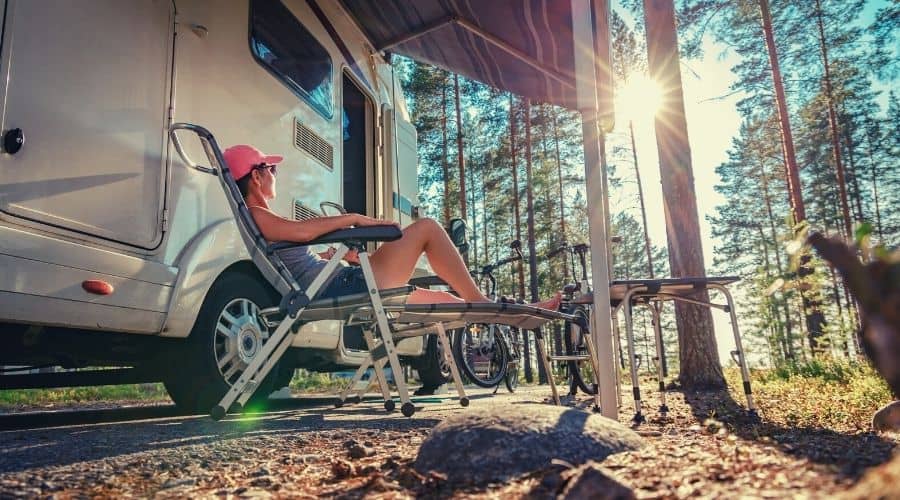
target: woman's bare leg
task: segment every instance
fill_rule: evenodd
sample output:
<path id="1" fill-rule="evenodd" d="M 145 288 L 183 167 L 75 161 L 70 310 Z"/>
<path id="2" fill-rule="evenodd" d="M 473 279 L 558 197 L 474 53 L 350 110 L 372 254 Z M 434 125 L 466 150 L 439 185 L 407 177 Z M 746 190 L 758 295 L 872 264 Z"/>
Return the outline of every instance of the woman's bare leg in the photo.
<path id="1" fill-rule="evenodd" d="M 385 243 L 369 257 L 379 288 L 392 288 L 406 285 L 411 277 L 419 257 L 424 253 L 435 273 L 457 292 L 462 300 L 468 302 L 491 302 L 481 292 L 470 276 L 462 258 L 443 228 L 436 221 L 429 219 L 422 219 L 404 228 L 402 239 Z"/>

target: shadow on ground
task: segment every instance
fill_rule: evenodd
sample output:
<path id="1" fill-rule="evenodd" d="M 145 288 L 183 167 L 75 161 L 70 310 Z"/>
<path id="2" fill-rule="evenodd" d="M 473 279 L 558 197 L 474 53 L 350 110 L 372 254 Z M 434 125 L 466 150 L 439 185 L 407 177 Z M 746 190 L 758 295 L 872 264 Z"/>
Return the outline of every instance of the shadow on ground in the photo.
<path id="1" fill-rule="evenodd" d="M 880 464 L 891 458 L 895 443 L 872 432 L 856 433 L 843 433 L 824 428 L 808 427 L 789 427 L 766 419 L 764 415 L 759 418 L 750 417 L 745 407 L 737 403 L 727 390 L 693 391 L 668 391 L 682 393 L 693 414 L 701 424 L 711 417 L 725 424 L 731 432 L 743 439 L 754 440 L 764 436 L 770 437 L 778 448 L 787 454 L 808 459 L 813 462 L 833 466 L 840 475 L 857 480 L 867 468 Z"/>
<path id="2" fill-rule="evenodd" d="M 66 466 L 75 463 L 106 459 L 134 453 L 169 449 L 191 445 L 215 444 L 259 435 L 288 437 L 300 439 L 325 431 L 341 430 L 350 433 L 363 430 L 407 430 L 430 429 L 440 421 L 423 412 L 410 419 L 402 416 L 397 412 L 387 413 L 378 406 L 365 404 L 338 409 L 328 408 L 270 411 L 231 416 L 220 422 L 214 421 L 207 416 L 188 416 L 135 421 L 36 429 L 28 429 L 0 432 L 0 473 L 17 472 L 38 467 Z"/>

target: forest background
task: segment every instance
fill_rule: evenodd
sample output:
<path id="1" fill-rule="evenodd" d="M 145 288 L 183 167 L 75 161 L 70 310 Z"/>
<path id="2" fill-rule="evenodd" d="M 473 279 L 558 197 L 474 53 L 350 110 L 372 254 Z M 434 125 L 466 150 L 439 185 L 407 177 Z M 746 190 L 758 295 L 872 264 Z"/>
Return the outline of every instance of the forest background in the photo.
<path id="1" fill-rule="evenodd" d="M 805 360 L 813 355 L 799 290 L 792 286 L 791 247 L 795 238 L 788 200 L 784 156 L 758 0 L 680 0 L 676 1 L 683 87 L 707 275 L 740 275 L 736 290 L 739 322 L 751 364 L 773 366 Z M 546 297 L 572 279 L 571 261 L 544 257 L 563 243 L 588 242 L 580 118 L 576 113 L 540 103 L 533 103 L 433 67 L 402 58 L 394 59 L 418 134 L 420 203 L 425 215 L 442 221 L 461 216 L 468 220 L 470 239 L 469 263 L 472 269 L 509 255 L 509 242 L 517 237 L 515 206 L 517 200 L 520 214 L 518 233 L 526 250 L 527 188 L 532 188 L 539 297 Z M 795 2 L 773 0 L 770 5 L 810 228 L 846 236 L 835 169 L 839 158 L 843 166 L 852 228 L 864 228 L 874 244 L 896 247 L 900 244 L 900 52 L 900 2 L 889 0 L 830 0 Z M 611 234 L 622 238 L 614 247 L 614 280 L 650 276 L 638 184 L 642 186 L 654 276 L 670 277 L 653 115 L 657 91 L 646 76 L 646 52 L 640 0 L 613 2 L 613 46 L 616 87 L 616 128 L 606 139 L 606 158 L 609 166 Z M 826 355 L 850 358 L 856 354 L 857 313 L 838 276 L 821 261 L 813 259 L 812 289 L 803 291 L 819 303 L 827 321 L 824 338 L 814 340 Z M 734 346 L 726 314 L 714 313 L 719 358 L 726 363 Z M 512 266 L 498 272 L 501 293 L 520 296 L 519 277 Z M 667 358 L 677 365 L 673 309 L 664 310 Z M 638 350 L 651 359 L 648 317 L 641 316 L 636 327 Z M 531 181 L 528 185 L 527 142 L 531 151 Z M 524 287 L 526 300 L 530 297 L 526 259 Z M 829 74 L 824 71 L 822 48 L 827 51 Z M 836 111 L 834 128 L 829 121 L 829 106 Z M 837 131 L 837 156 L 831 132 Z"/>

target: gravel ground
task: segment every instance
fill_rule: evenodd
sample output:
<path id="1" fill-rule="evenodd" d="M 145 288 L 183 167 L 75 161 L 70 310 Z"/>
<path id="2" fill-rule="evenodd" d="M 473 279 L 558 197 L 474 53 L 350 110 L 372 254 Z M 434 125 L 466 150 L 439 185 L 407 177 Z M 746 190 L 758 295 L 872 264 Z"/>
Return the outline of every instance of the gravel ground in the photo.
<path id="1" fill-rule="evenodd" d="M 565 485 L 566 465 L 554 464 L 499 485 L 476 488 L 456 488 L 439 474 L 420 474 L 411 468 L 420 444 L 435 424 L 453 413 L 467 411 L 450 398 L 419 399 L 420 409 L 412 419 L 384 413 L 377 401 L 338 409 L 318 403 L 215 422 L 206 417 L 183 417 L 0 432 L 0 498 L 50 496 L 58 498 L 91 497 L 239 497 L 260 496 L 291 497 L 440 497 L 552 498 Z M 783 428 L 771 422 L 751 423 L 729 397 L 718 394 L 669 393 L 670 416 L 664 420 L 652 417 L 637 429 L 647 443 L 641 450 L 614 455 L 602 463 L 604 472 L 634 490 L 638 498 L 731 497 L 794 498 L 833 497 L 850 488 L 866 468 L 888 460 L 898 439 L 866 433 L 840 433 L 823 429 Z M 545 387 L 522 387 L 517 394 L 489 397 L 487 392 L 473 390 L 472 406 L 511 402 L 543 404 L 550 391 Z M 620 420 L 626 424 L 632 413 L 628 403 L 620 409 Z M 654 395 L 647 390 L 646 402 L 654 409 Z M 583 398 L 569 404 L 587 406 Z"/>

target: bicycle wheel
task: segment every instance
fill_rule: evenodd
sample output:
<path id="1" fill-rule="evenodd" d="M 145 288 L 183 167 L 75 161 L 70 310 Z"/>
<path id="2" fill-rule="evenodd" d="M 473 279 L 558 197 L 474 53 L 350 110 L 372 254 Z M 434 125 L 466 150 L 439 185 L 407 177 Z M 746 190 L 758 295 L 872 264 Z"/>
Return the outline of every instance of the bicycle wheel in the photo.
<path id="1" fill-rule="evenodd" d="M 570 374 L 578 387 L 587 394 L 592 395 L 596 394 L 597 388 L 596 378 L 591 361 L 587 359 L 579 361 L 568 361 L 568 366 Z M 585 341 L 585 332 L 576 324 L 570 322 L 566 322 L 564 328 L 564 339 L 566 355 L 587 355 L 588 353 Z M 587 311 L 584 307 L 578 306 L 570 314 L 582 317 L 588 322 L 589 316 Z"/>
<path id="2" fill-rule="evenodd" d="M 510 328 L 507 335 L 508 341 L 508 351 L 510 356 L 506 375 L 504 379 L 507 388 L 510 393 L 515 392 L 519 382 L 519 368 L 523 343 L 521 337 L 521 332 L 516 328 Z"/>
<path id="3" fill-rule="evenodd" d="M 497 325 L 477 324 L 471 324 L 455 332 L 451 348 L 452 349 L 458 365 L 469 380 L 481 387 L 490 388 L 498 385 L 506 375 L 509 355 L 500 333 L 496 331 Z"/>

